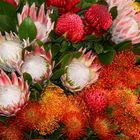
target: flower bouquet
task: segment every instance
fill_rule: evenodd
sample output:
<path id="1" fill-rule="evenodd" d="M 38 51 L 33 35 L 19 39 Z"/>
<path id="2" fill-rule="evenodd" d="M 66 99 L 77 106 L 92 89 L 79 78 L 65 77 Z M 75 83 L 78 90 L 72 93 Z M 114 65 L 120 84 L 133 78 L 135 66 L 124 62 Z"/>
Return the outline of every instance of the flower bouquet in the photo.
<path id="1" fill-rule="evenodd" d="M 140 0 L 55 0 L 1 0 L 0 3 L 0 140 L 61 140 L 140 140 L 140 73 Z"/>

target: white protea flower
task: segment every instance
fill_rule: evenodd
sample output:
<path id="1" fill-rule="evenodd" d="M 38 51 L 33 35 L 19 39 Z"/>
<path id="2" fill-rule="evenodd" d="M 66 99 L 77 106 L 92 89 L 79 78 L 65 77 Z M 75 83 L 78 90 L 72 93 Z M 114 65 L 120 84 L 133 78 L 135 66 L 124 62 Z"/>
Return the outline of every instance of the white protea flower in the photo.
<path id="1" fill-rule="evenodd" d="M 37 34 L 36 39 L 38 39 L 42 41 L 43 42 L 49 41 L 48 40 L 49 38 L 48 37 L 51 31 L 53 30 L 54 26 L 54 22 L 52 22 L 50 17 L 48 16 L 53 12 L 52 10 L 48 10 L 46 14 L 45 15 L 44 4 L 42 4 L 38 12 L 36 11 L 39 9 L 36 9 L 35 4 L 34 2 L 33 4 L 30 8 L 28 4 L 27 4 L 24 6 L 21 14 L 18 14 L 18 18 L 19 26 L 27 16 L 31 16 L 30 17 L 33 21 L 36 26 L 37 30 Z"/>
<path id="2" fill-rule="evenodd" d="M 131 40 L 133 44 L 136 44 L 140 42 L 140 13 L 137 13 L 137 10 L 131 11 L 131 13 L 129 9 L 127 10 L 122 11 L 113 22 L 112 28 L 111 31 L 112 37 L 112 41 L 116 43 L 117 44 L 121 42 Z"/>
<path id="3" fill-rule="evenodd" d="M 86 86 L 96 82 L 97 81 L 99 76 L 99 72 L 98 72 L 101 67 L 100 65 L 96 64 L 93 63 L 96 57 L 97 56 L 93 54 L 92 51 L 90 51 L 86 53 L 86 49 L 83 50 L 81 49 L 78 51 L 82 52 L 82 56 L 79 58 L 73 58 L 71 62 L 64 68 L 66 69 L 66 73 L 65 74 L 61 76 L 61 80 L 64 86 L 69 90 L 73 92 L 79 91 L 83 89 Z"/>
<path id="4" fill-rule="evenodd" d="M 11 75 L 11 80 L 1 69 L 0 74 L 0 115 L 8 116 L 15 115 L 17 111 L 21 109 L 26 103 L 29 99 L 30 92 L 29 92 L 28 88 L 28 84 L 25 82 L 24 81 L 22 77 L 17 77 L 15 73 L 13 71 Z"/>
<path id="5" fill-rule="evenodd" d="M 49 79 L 52 73 L 52 70 L 54 66 L 54 62 L 52 60 L 52 55 L 50 49 L 49 51 L 46 55 L 46 53 L 43 47 L 39 47 L 38 45 L 35 45 L 34 51 L 30 52 L 26 51 L 25 54 L 23 64 L 22 63 L 21 68 L 20 70 L 22 74 L 25 73 L 25 72 L 30 74 L 34 82 L 39 82 L 45 79 Z"/>
<path id="6" fill-rule="evenodd" d="M 18 36 L 14 34 L 12 32 L 10 33 L 5 33 L 4 37 L 0 32 L 0 68 L 4 70 L 9 72 L 13 70 L 16 70 L 19 64 L 22 60 L 22 51 L 25 46 L 25 44 L 19 40 Z"/>
<path id="7" fill-rule="evenodd" d="M 106 2 L 107 2 L 109 6 L 109 10 L 114 7 L 117 6 L 118 13 L 119 13 L 123 10 L 128 7 L 131 8 L 133 7 L 130 7 L 134 1 L 135 0 L 106 0 Z"/>

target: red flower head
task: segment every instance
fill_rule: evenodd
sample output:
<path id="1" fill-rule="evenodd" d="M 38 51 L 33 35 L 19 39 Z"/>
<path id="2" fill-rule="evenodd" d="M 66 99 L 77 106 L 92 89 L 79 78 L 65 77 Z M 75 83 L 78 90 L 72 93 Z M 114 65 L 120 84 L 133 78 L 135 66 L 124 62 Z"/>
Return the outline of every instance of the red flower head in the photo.
<path id="1" fill-rule="evenodd" d="M 64 114 L 63 119 L 62 117 L 62 121 L 65 126 L 63 132 L 66 133 L 66 134 L 68 138 L 68 139 L 73 140 L 77 139 L 84 135 L 85 135 L 86 122 L 85 118 L 82 113 L 74 111 L 70 111 L 70 112 Z"/>
<path id="2" fill-rule="evenodd" d="M 84 99 L 88 107 L 91 112 L 91 114 L 96 115 L 100 115 L 104 113 L 106 108 L 107 108 L 107 104 L 108 106 L 106 95 L 105 96 L 106 92 L 103 90 L 99 89 L 95 89 L 91 87 L 87 89 L 85 89 L 83 96 Z"/>
<path id="3" fill-rule="evenodd" d="M 85 16 L 86 21 L 85 21 L 87 25 L 87 32 L 88 34 L 92 33 L 90 34 L 94 33 L 98 35 L 102 33 L 103 30 L 105 30 L 105 31 L 109 29 L 112 24 L 112 18 L 110 13 L 109 12 L 107 7 L 102 5 L 96 4 L 93 5 L 93 6 L 86 11 L 84 16 Z"/>
<path id="4" fill-rule="evenodd" d="M 71 13 L 67 13 L 67 14 L 62 15 L 58 20 L 56 24 L 55 31 L 55 32 L 58 36 L 62 36 L 62 35 L 66 34 L 66 37 L 69 41 L 74 42 L 78 42 L 82 40 L 84 35 L 84 31 L 83 24 L 82 20 L 79 15 Z"/>
<path id="5" fill-rule="evenodd" d="M 58 7 L 60 13 L 71 12 L 69 11 L 74 12 L 78 12 L 80 9 L 80 7 L 76 7 L 76 5 L 81 1 L 79 0 L 47 0 L 46 3 L 47 1 L 47 6 L 54 6 Z"/>
<path id="6" fill-rule="evenodd" d="M 16 8 L 18 6 L 19 0 L 3 0 L 6 2 L 10 3 Z"/>

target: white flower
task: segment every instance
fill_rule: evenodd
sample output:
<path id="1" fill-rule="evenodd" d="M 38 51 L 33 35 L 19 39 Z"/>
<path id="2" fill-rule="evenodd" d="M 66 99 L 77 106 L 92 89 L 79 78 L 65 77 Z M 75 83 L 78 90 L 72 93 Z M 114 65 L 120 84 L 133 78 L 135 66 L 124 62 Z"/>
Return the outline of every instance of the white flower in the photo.
<path id="1" fill-rule="evenodd" d="M 21 73 L 29 73 L 34 81 L 34 82 L 38 82 L 43 80 L 46 79 L 44 78 L 49 79 L 52 73 L 52 70 L 54 66 L 54 62 L 52 62 L 52 58 L 51 51 L 49 51 L 46 55 L 46 53 L 43 47 L 39 47 L 37 44 L 35 47 L 35 50 L 31 52 L 27 52 L 26 50 L 25 58 L 21 67 Z"/>
<path id="2" fill-rule="evenodd" d="M 1 73 L 0 82 L 0 115 L 8 116 L 15 115 L 16 112 L 21 109 L 22 106 L 28 101 L 30 93 L 29 92 L 27 83 L 25 83 L 22 77 L 17 78 L 16 74 L 13 71 L 12 73 L 12 77 L 10 81 L 10 79 L 1 69 L 0 75 Z"/>
<path id="3" fill-rule="evenodd" d="M 63 85 L 71 91 L 73 92 L 75 91 L 79 91 L 83 89 L 86 86 L 90 84 L 95 83 L 98 79 L 99 74 L 98 70 L 100 69 L 100 66 L 96 64 L 93 64 L 93 62 L 96 57 L 97 56 L 93 55 L 92 51 L 89 52 L 85 54 L 85 51 L 87 50 L 80 50 L 81 53 L 82 51 L 82 55 L 81 57 L 77 59 L 75 58 L 70 62 L 68 66 L 65 67 L 66 71 L 66 72 L 61 78 Z"/>
<path id="4" fill-rule="evenodd" d="M 23 45 L 16 35 L 13 35 L 13 33 L 7 34 L 9 33 L 5 33 L 5 36 L 2 36 L 0 33 L 0 68 L 4 69 L 4 70 L 9 72 L 13 70 L 16 70 L 18 65 L 21 61 L 22 57 L 22 51 L 24 47 Z"/>

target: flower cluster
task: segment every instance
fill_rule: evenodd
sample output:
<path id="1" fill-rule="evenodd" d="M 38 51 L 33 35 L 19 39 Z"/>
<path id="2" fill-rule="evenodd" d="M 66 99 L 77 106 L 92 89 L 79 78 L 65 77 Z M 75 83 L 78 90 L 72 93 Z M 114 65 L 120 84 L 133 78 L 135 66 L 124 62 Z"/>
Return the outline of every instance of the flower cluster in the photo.
<path id="1" fill-rule="evenodd" d="M 28 0 L 24 1 L 14 0 L 2 0 L 0 3 L 0 139 L 5 140 L 43 139 L 63 139 L 74 140 L 95 139 L 108 140 L 133 139 L 140 140 L 140 99 L 139 95 L 140 91 L 140 49 L 139 45 L 140 41 L 140 3 L 133 0 L 98 0 L 94 1 L 88 0 Z"/>

